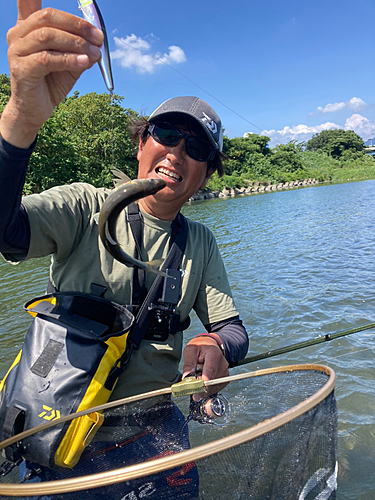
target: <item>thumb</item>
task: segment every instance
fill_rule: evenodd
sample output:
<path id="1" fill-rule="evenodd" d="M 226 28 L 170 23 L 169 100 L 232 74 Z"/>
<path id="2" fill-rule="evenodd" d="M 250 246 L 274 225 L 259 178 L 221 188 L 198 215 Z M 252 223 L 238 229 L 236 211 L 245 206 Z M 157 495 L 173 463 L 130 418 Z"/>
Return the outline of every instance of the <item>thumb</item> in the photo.
<path id="1" fill-rule="evenodd" d="M 27 19 L 30 15 L 39 10 L 41 10 L 42 6 L 42 1 L 40 0 L 17 0 L 18 16 L 18 20 L 20 21 Z"/>

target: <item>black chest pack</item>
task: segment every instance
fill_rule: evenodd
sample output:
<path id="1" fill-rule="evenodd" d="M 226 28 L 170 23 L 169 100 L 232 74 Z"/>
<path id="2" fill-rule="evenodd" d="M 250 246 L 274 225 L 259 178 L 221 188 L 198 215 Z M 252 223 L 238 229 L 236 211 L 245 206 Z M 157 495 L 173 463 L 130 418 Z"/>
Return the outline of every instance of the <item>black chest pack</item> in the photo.
<path id="1" fill-rule="evenodd" d="M 165 341 L 170 335 L 189 327 L 189 318 L 183 324 L 175 310 L 180 297 L 181 263 L 186 244 L 187 233 L 185 218 L 179 213 L 173 224 L 168 255 L 162 267 L 168 277 L 157 276 L 147 293 L 144 284 L 144 271 L 135 268 L 133 283 L 133 304 L 129 307 L 104 299 L 105 287 L 92 284 L 92 294 L 53 291 L 47 295 L 29 301 L 24 307 L 34 318 L 25 338 L 23 347 L 0 384 L 0 437 L 1 441 L 39 425 L 107 402 L 119 377 L 125 370 L 133 351 L 140 348 L 142 340 Z M 91 441 L 105 419 L 100 412 L 94 412 L 34 434 L 6 448 L 6 458 L 15 464 L 24 459 L 52 468 L 57 467 L 73 468 L 79 460 L 84 449 Z M 128 217 L 139 254 L 142 240 L 142 223 L 137 205 L 128 206 Z"/>

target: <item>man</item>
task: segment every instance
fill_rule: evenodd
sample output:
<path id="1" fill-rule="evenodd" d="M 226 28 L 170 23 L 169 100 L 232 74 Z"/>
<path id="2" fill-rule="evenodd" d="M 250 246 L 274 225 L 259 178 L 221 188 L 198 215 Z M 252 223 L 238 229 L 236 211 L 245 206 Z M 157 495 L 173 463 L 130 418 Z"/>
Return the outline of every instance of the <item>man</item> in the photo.
<path id="1" fill-rule="evenodd" d="M 98 284 L 106 289 L 105 297 L 121 304 L 132 304 L 135 271 L 112 259 L 99 240 L 95 216 L 108 195 L 108 190 L 95 188 L 87 184 L 57 187 L 38 195 L 29 196 L 21 202 L 21 195 L 27 164 L 34 147 L 37 133 L 54 109 L 67 95 L 80 75 L 99 60 L 103 34 L 79 17 L 51 9 L 41 10 L 41 0 L 18 0 L 18 23 L 8 33 L 8 52 L 12 95 L 0 119 L 0 250 L 6 259 L 12 262 L 52 254 L 51 281 L 56 290 L 90 293 L 91 284 Z M 222 126 L 219 118 L 208 104 L 198 98 L 185 97 L 168 100 L 152 113 L 149 120 L 138 127 L 139 146 L 137 158 L 139 162 L 138 179 L 163 178 L 167 186 L 154 195 L 140 200 L 139 205 L 142 222 L 141 258 L 146 261 L 166 257 L 173 223 L 182 206 L 199 188 L 204 186 L 215 170 L 221 172 Z M 202 365 L 202 379 L 208 380 L 228 375 L 228 365 L 246 356 L 248 345 L 247 335 L 235 309 L 223 263 L 212 233 L 200 224 L 187 220 L 187 243 L 181 266 L 183 272 L 181 296 L 177 309 L 183 324 L 193 308 L 209 333 L 195 337 L 185 346 L 183 376 L 196 371 L 197 365 Z M 183 332 L 172 332 L 165 341 L 143 340 L 140 349 L 134 352 L 112 395 L 112 400 L 168 386 L 178 380 L 178 366 L 182 351 Z M 136 255 L 136 245 L 124 212 L 120 219 L 117 238 L 127 253 Z M 145 286 L 148 290 L 154 277 L 146 272 Z"/>

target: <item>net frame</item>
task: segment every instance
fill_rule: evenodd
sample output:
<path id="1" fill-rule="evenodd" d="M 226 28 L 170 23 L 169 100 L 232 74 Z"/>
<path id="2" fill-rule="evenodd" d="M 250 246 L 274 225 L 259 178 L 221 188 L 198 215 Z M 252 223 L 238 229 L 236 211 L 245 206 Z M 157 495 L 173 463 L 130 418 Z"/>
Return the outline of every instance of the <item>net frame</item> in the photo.
<path id="1" fill-rule="evenodd" d="M 336 380 L 335 372 L 330 367 L 317 364 L 300 364 L 298 365 L 288 365 L 239 374 L 209 381 L 204 383 L 205 387 L 215 386 L 220 384 L 278 373 L 301 371 L 315 371 L 323 373 L 329 377 L 324 386 L 300 403 L 285 411 L 273 417 L 244 430 L 209 443 L 165 457 L 109 471 L 67 479 L 26 484 L 0 483 L 0 495 L 16 497 L 61 494 L 97 488 L 145 477 L 178 467 L 210 456 L 255 439 L 284 425 L 315 407 L 334 391 Z M 23 432 L 0 443 L 0 451 L 7 447 L 27 437 L 43 430 L 93 412 L 100 411 L 147 399 L 156 396 L 172 394 L 172 387 L 153 391 L 104 404 L 93 408 L 72 414 Z"/>

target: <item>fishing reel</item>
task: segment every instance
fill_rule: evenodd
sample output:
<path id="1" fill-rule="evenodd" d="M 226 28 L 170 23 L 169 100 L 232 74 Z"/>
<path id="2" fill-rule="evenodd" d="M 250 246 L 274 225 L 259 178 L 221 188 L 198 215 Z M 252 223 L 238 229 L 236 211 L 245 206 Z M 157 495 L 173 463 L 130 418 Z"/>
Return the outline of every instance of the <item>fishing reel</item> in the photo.
<path id="1" fill-rule="evenodd" d="M 227 399 L 220 394 L 214 394 L 214 395 L 205 397 L 197 401 L 195 401 L 191 395 L 188 420 L 193 420 L 203 424 L 211 424 L 220 426 L 224 425 L 229 421 L 230 415 L 230 405 Z"/>

